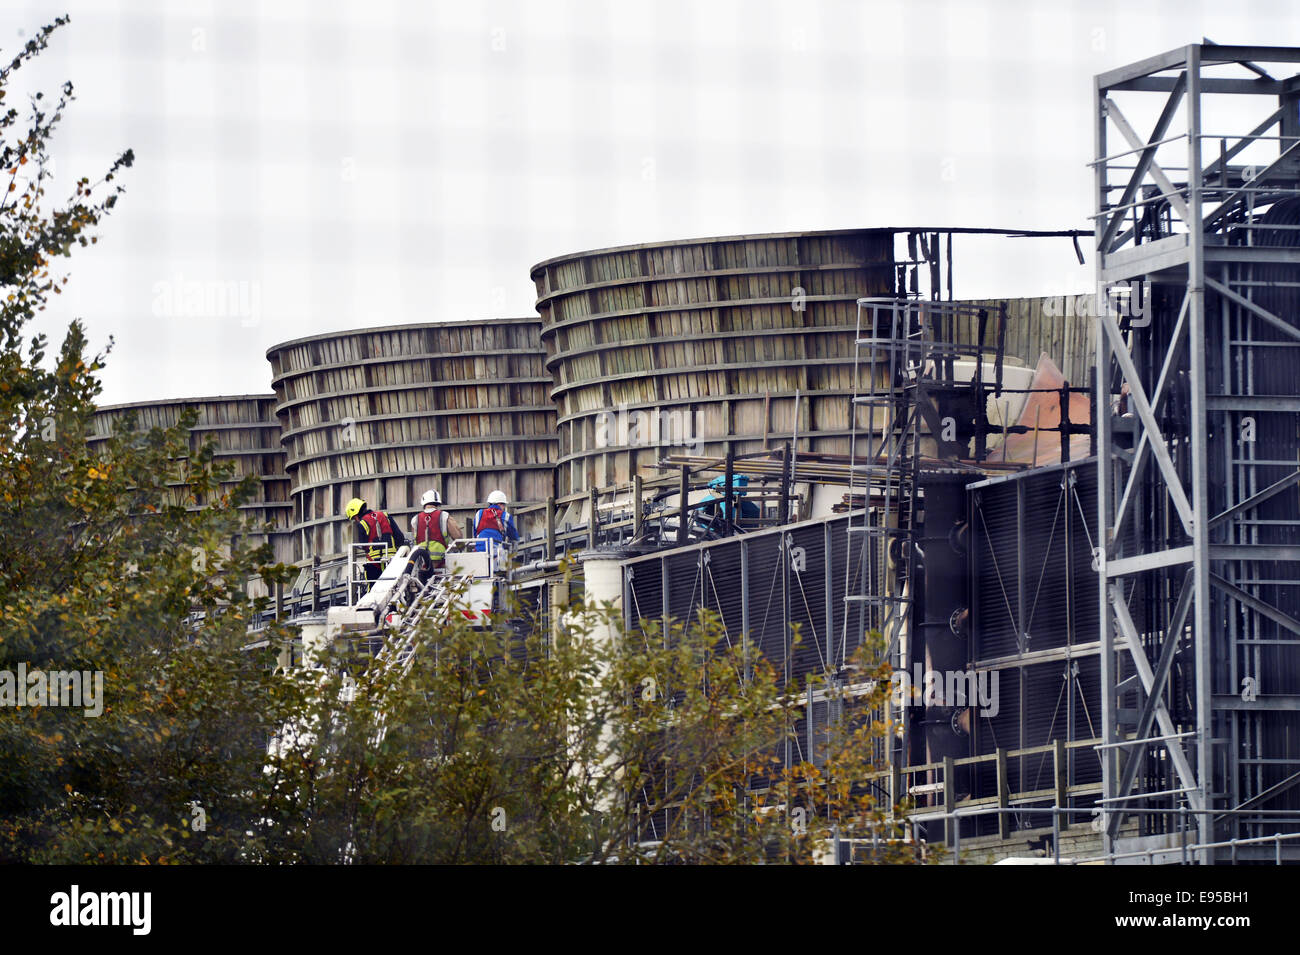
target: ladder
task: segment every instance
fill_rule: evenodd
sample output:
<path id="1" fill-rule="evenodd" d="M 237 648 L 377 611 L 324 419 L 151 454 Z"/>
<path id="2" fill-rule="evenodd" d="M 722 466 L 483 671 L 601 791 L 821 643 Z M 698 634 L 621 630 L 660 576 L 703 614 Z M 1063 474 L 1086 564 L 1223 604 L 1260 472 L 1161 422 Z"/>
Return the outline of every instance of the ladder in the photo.
<path id="1" fill-rule="evenodd" d="M 850 513 L 847 550 L 844 623 L 839 656 L 841 668 L 868 630 L 879 631 L 889 642 L 889 655 L 895 664 L 901 634 L 911 608 L 914 567 L 912 540 L 916 514 L 916 491 L 921 452 L 920 382 L 926 350 L 926 324 L 918 313 L 923 303 L 902 299 L 863 298 L 857 302 L 849 477 Z"/>
<path id="2" fill-rule="evenodd" d="M 385 639 L 376 657 L 376 662 L 386 671 L 398 670 L 399 679 L 406 677 L 420 646 L 415 634 L 426 618 L 444 622 L 452 609 L 453 597 L 467 588 L 472 577 L 465 575 L 442 575 L 434 574 L 421 588 L 403 612 L 402 621 L 395 634 Z"/>

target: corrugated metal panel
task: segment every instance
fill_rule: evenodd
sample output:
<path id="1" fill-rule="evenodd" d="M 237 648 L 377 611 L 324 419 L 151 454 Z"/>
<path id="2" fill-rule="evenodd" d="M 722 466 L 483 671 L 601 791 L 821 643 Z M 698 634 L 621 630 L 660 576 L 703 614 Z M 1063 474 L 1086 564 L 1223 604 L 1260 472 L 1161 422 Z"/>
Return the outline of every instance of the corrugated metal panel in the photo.
<path id="1" fill-rule="evenodd" d="M 1019 504 L 1017 487 L 1010 482 L 971 492 L 972 564 L 974 574 L 972 623 L 975 661 L 1004 656 L 1019 651 L 1021 630 Z"/>
<path id="2" fill-rule="evenodd" d="M 792 569 L 788 576 L 790 620 L 800 626 L 800 645 L 794 649 L 791 678 L 798 684 L 806 674 L 826 672 L 828 668 L 834 669 L 834 659 L 828 638 L 825 593 L 826 583 L 824 530 L 819 524 L 792 530 L 788 536 L 792 550 Z M 802 562 L 803 572 L 797 569 Z"/>
<path id="3" fill-rule="evenodd" d="M 1029 637 L 1024 650 L 1029 653 L 1097 642 L 1098 578 L 1092 567 L 1092 543 L 1096 538 L 1096 462 L 1088 461 L 1068 466 L 1039 469 L 968 490 L 972 518 L 973 654 L 978 664 L 997 659 L 998 713 L 977 719 L 973 751 L 982 754 L 1100 737 L 1100 661 L 1095 648 L 1082 649 L 1066 658 L 1021 666 L 1016 638 L 1020 619 Z M 1050 753 L 1008 760 L 1010 790 L 1051 788 L 1053 781 L 1053 759 Z M 1071 785 L 1100 782 L 1100 761 L 1093 751 L 1081 748 L 1068 754 Z M 996 768 L 991 762 L 974 771 L 975 797 L 996 795 Z M 1039 828 L 1045 818 L 1025 814 L 1015 825 Z M 982 822 L 982 833 L 996 827 Z M 1075 805 L 1088 805 L 1090 800 L 1075 800 Z"/>
<path id="4" fill-rule="evenodd" d="M 842 621 L 844 597 L 843 555 L 833 560 L 845 545 L 848 517 L 843 516 L 786 529 L 804 571 L 789 570 L 788 590 L 781 557 L 782 534 L 767 532 L 740 536 L 702 546 L 687 547 L 629 561 L 625 566 L 629 623 L 635 628 L 638 617 L 663 619 L 663 579 L 666 568 L 669 590 L 666 610 L 676 623 L 693 620 L 701 606 L 722 614 L 729 640 L 738 644 L 744 632 L 744 622 L 747 616 L 751 643 L 783 676 L 787 673 L 795 686 L 803 686 L 805 675 L 822 672 L 825 666 L 837 667 L 840 632 L 827 628 Z M 785 610 L 788 595 L 789 621 L 800 624 L 803 642 L 791 652 L 788 648 Z M 831 574 L 827 574 L 826 538 L 829 532 L 832 543 Z M 855 634 L 849 640 L 854 646 L 861 638 Z"/>

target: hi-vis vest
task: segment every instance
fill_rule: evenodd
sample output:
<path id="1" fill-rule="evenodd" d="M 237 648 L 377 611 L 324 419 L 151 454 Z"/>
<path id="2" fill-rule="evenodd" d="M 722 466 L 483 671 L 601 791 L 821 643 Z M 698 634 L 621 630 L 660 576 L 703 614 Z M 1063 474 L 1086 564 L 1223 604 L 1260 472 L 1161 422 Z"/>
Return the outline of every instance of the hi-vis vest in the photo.
<path id="1" fill-rule="evenodd" d="M 416 546 L 423 547 L 429 552 L 435 563 L 442 561 L 447 545 L 444 526 L 446 521 L 446 513 L 439 508 L 432 511 L 422 511 L 417 514 L 416 519 L 415 538 Z"/>
<path id="2" fill-rule="evenodd" d="M 369 548 L 368 555 L 371 560 L 378 560 L 389 555 L 393 551 L 388 542 L 393 541 L 392 528 L 388 518 L 383 512 L 370 510 L 359 518 L 367 533 L 369 542 L 378 542 L 387 537 L 383 548 Z"/>

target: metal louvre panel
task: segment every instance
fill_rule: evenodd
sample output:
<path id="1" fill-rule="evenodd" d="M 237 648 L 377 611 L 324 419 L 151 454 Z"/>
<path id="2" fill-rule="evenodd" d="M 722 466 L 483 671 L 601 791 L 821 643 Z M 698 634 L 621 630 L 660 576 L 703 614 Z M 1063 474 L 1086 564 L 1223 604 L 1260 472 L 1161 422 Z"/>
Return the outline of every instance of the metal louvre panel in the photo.
<path id="1" fill-rule="evenodd" d="M 1097 524 L 1097 473 L 1094 463 L 1071 469 L 1076 481 L 1070 500 L 1071 527 L 1070 600 L 1069 607 L 1072 636 L 1071 643 L 1095 643 L 1099 633 L 1098 578 L 1092 567 L 1092 549 L 1098 543 Z"/>
<path id="2" fill-rule="evenodd" d="M 1261 696 L 1286 694 L 1293 695 L 1300 694 L 1300 649 L 1294 645 L 1269 646 L 1260 644 L 1255 646 L 1258 664 L 1251 660 L 1244 660 L 1248 665 L 1239 672 L 1259 673 Z M 1300 617 L 1296 603 L 1297 585 L 1277 585 L 1260 588 L 1260 599 L 1293 617 Z M 1260 636 L 1262 640 L 1295 640 L 1297 635 L 1274 621 L 1259 617 Z M 1300 562 L 1268 562 L 1268 566 L 1275 579 L 1291 579 L 1300 581 Z M 1242 657 L 1250 657 L 1250 647 L 1242 647 Z"/>
<path id="3" fill-rule="evenodd" d="M 741 570 L 742 566 L 741 549 L 738 541 L 700 551 L 700 557 L 704 562 L 700 588 L 699 605 L 719 614 L 726 631 L 726 636 L 718 649 L 726 649 L 727 645 L 740 646 L 743 636 L 743 615 L 744 589 L 741 585 Z"/>
<path id="4" fill-rule="evenodd" d="M 777 535 L 766 535 L 761 538 L 752 538 L 747 542 L 749 579 L 751 635 L 752 643 L 776 669 L 779 674 L 783 672 L 785 660 L 785 641 L 783 624 L 780 565 L 780 543 Z"/>
<path id="5" fill-rule="evenodd" d="M 997 795 L 997 783 L 996 764 L 992 761 L 976 763 L 972 767 L 971 780 L 973 788 L 972 797 L 977 798 Z M 994 752 L 996 748 L 988 741 L 992 735 L 986 731 L 982 735 L 986 741 L 987 749 L 981 749 L 977 751 L 976 756 L 983 752 Z"/>
<path id="6" fill-rule="evenodd" d="M 973 609 L 974 656 L 976 660 L 1006 656 L 1018 652 L 1019 622 L 1015 616 L 1019 611 L 1019 546 L 1017 530 L 1017 494 L 1015 483 L 1006 482 L 973 492 L 971 513 L 972 539 L 971 552 L 974 572 Z"/>
<path id="7" fill-rule="evenodd" d="M 1300 762 L 1300 713 L 1272 713 L 1261 734 L 1263 750 L 1273 758 L 1285 761 L 1262 766 L 1260 774 L 1261 793 L 1281 784 L 1294 775 Z M 1300 787 L 1291 786 L 1261 801 L 1262 809 L 1300 811 Z M 1294 832 L 1300 829 L 1300 820 L 1269 822 L 1267 832 Z"/>
<path id="8" fill-rule="evenodd" d="M 1023 668 L 1021 672 L 1023 681 L 1022 700 L 1023 747 L 1043 746 L 1057 739 L 1070 738 L 1069 719 L 1070 694 L 1073 689 L 1071 682 L 1065 678 L 1067 662 L 1061 661 Z M 1054 766 L 1052 754 L 1048 752 L 1020 758 L 1026 790 L 1052 788 Z"/>
<path id="9" fill-rule="evenodd" d="M 536 587 L 521 587 L 514 590 L 515 605 L 509 617 L 509 625 L 512 632 L 510 646 L 512 659 L 522 662 L 528 658 L 527 639 L 534 630 L 533 621 L 539 617 L 544 603 L 542 597 L 544 586 Z"/>
<path id="10" fill-rule="evenodd" d="M 1021 690 L 1019 673 L 1017 669 L 998 671 L 999 708 L 997 713 L 991 716 L 978 714 L 975 723 L 975 755 L 993 754 L 998 749 L 1016 749 L 1022 747 L 1020 725 L 1020 708 Z M 996 766 L 990 762 L 976 768 L 976 795 L 996 795 Z M 1019 789 L 1019 766 L 1016 760 L 1008 760 L 1008 767 L 1012 792 Z"/>
<path id="11" fill-rule="evenodd" d="M 1101 738 L 1102 732 L 1100 690 L 1100 656 L 1095 655 L 1077 659 L 1078 672 L 1074 677 L 1072 701 L 1072 740 L 1079 740 Z M 1089 749 L 1077 749 L 1070 752 L 1070 784 L 1099 783 L 1102 776 L 1100 755 L 1097 751 Z"/>
<path id="12" fill-rule="evenodd" d="M 641 562 L 626 572 L 631 574 L 628 589 L 629 595 L 624 609 L 630 630 L 642 630 L 642 622 L 647 620 L 662 621 L 663 596 L 662 591 L 662 566 L 660 560 Z"/>
<path id="13" fill-rule="evenodd" d="M 801 639 L 791 662 L 791 678 L 796 685 L 802 684 L 805 674 L 824 672 L 834 659 L 828 638 L 824 589 L 827 584 L 834 585 L 833 581 L 825 581 L 825 549 L 824 532 L 821 525 L 797 529 L 787 534 L 791 548 L 791 568 L 787 577 L 789 593 L 790 623 L 799 625 Z M 795 569 L 797 558 L 802 558 L 804 569 L 801 573 Z"/>
<path id="14" fill-rule="evenodd" d="M 668 570 L 668 583 L 667 606 L 669 615 L 674 623 L 689 625 L 695 618 L 695 610 L 699 606 L 702 592 L 700 571 L 697 555 L 690 551 L 682 553 L 674 553 L 666 556 L 665 560 Z"/>
<path id="15" fill-rule="evenodd" d="M 787 671 L 796 686 L 802 687 L 805 675 L 839 668 L 843 621 L 848 516 L 788 527 L 784 533 L 756 533 L 633 559 L 625 566 L 627 602 L 625 610 L 630 629 L 638 629 L 640 619 L 662 620 L 666 612 L 676 624 L 695 620 L 701 607 L 721 614 L 727 636 L 720 646 L 739 644 L 748 618 L 751 644 L 785 678 Z M 803 642 L 787 661 L 785 604 L 788 598 L 790 622 L 800 625 Z M 782 559 L 782 540 L 787 534 L 793 549 L 787 587 Z M 850 650 L 860 642 L 861 636 L 852 627 L 848 637 Z M 804 570 L 793 570 L 796 557 Z M 668 584 L 666 607 L 663 580 Z"/>
<path id="16" fill-rule="evenodd" d="M 1025 616 L 1021 629 L 1026 634 L 1025 647 L 1026 652 L 1062 646 L 1068 642 L 1068 591 L 1064 584 L 1068 574 L 1067 539 L 1070 512 L 1064 471 L 1054 471 L 1035 478 L 1027 477 L 1024 481 L 1024 514 L 1023 539 L 1020 547 Z"/>
<path id="17" fill-rule="evenodd" d="M 1067 661 L 1057 661 L 1023 668 L 1024 690 L 1023 704 L 1024 746 L 1041 746 L 1058 738 L 1069 739 L 1069 714 L 1071 683 L 1066 677 L 1068 666 Z"/>
<path id="18" fill-rule="evenodd" d="M 860 601 L 851 612 L 843 599 L 832 599 L 830 603 L 831 618 L 829 628 L 830 639 L 834 648 L 834 658 L 842 664 L 865 639 L 865 628 L 861 624 L 863 606 Z M 834 588 L 843 588 L 846 572 L 851 566 L 848 559 L 847 519 L 829 524 L 830 548 L 830 585 Z M 850 619 L 846 628 L 846 613 Z"/>

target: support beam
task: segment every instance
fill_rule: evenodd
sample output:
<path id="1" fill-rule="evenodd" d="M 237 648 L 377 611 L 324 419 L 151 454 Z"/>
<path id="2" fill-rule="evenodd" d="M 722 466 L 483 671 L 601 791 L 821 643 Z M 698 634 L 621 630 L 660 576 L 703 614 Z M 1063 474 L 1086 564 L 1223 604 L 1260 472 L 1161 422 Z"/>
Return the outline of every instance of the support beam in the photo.
<path id="1" fill-rule="evenodd" d="M 1164 707 L 1162 695 L 1179 645 L 1183 637 L 1193 592 L 1192 573 L 1190 569 L 1185 576 L 1177 605 L 1163 638 L 1157 663 L 1150 684 L 1146 689 L 1147 695 L 1138 717 L 1135 738 L 1143 739 L 1149 736 L 1159 708 Z M 1118 789 L 1114 796 L 1122 798 L 1130 794 L 1146 750 L 1138 748 L 1129 754 Z M 1112 835 L 1117 834 L 1123 818 L 1122 812 L 1111 817 L 1108 824 Z M 1145 655 L 1145 651 L 1139 646 L 1130 646 L 1130 653 Z"/>
<path id="2" fill-rule="evenodd" d="M 1182 66 L 1187 62 L 1187 47 L 1179 47 L 1167 52 L 1100 74 L 1096 78 L 1097 89 L 1103 91 L 1114 88 L 1128 81 Z M 1098 151 L 1098 158 L 1104 156 L 1104 152 Z"/>
<path id="3" fill-rule="evenodd" d="M 1275 496 L 1300 482 L 1300 469 L 1271 485 L 1267 488 L 1224 510 L 1211 519 L 1209 523 L 1209 529 L 1213 530 L 1224 522 L 1258 506 Z"/>
<path id="4" fill-rule="evenodd" d="M 1158 411 L 1164 398 L 1167 386 L 1172 379 L 1170 372 L 1179 360 L 1185 338 L 1188 297 L 1184 295 L 1177 320 L 1152 399 L 1152 409 Z M 1124 524 L 1129 505 L 1140 485 L 1145 466 L 1146 454 L 1150 447 L 1149 435 L 1143 428 L 1134 457 L 1132 468 L 1118 507 L 1113 527 L 1117 537 Z"/>
<path id="5" fill-rule="evenodd" d="M 1114 618 L 1127 640 L 1130 655 L 1145 692 L 1155 700 L 1154 715 L 1163 736 L 1168 738 L 1164 741 L 1179 780 L 1186 790 L 1187 799 L 1195 811 L 1201 811 L 1204 805 L 1200 785 L 1179 739 L 1177 730 L 1163 701 L 1158 695 L 1152 697 L 1152 689 L 1155 684 L 1155 675 L 1142 647 L 1139 634 L 1128 610 L 1122 594 L 1113 583 L 1110 588 L 1111 606 L 1114 612 Z"/>
<path id="6" fill-rule="evenodd" d="M 1235 144 L 1227 149 L 1224 154 L 1202 170 L 1200 182 L 1204 184 L 1215 172 L 1219 165 L 1220 161 L 1226 162 L 1232 159 L 1249 146 L 1253 144 L 1259 136 L 1263 135 L 1272 127 L 1278 124 L 1284 111 L 1280 108 L 1249 132 L 1239 138 Z"/>
<path id="7" fill-rule="evenodd" d="M 1193 560 L 1194 554 L 1191 545 L 1159 551 L 1154 551 L 1114 560 L 1108 560 L 1105 566 L 1105 576 L 1114 578 L 1189 562 Z"/>
<path id="8" fill-rule="evenodd" d="M 1219 575 L 1210 574 L 1210 582 L 1228 596 L 1257 613 L 1271 620 L 1290 632 L 1300 635 L 1300 621 L 1243 590 Z"/>
<path id="9" fill-rule="evenodd" d="M 1118 204 L 1119 208 L 1112 216 L 1103 235 L 1102 244 L 1107 252 L 1113 249 L 1108 243 L 1129 211 L 1127 207 L 1133 202 L 1144 178 L 1149 174 L 1186 224 L 1190 227 L 1191 221 L 1187 206 L 1174 186 L 1155 161 L 1156 143 L 1162 141 L 1184 93 L 1186 82 L 1186 72 L 1180 74 L 1149 140 L 1144 142 L 1127 121 L 1117 104 L 1109 98 L 1105 101 L 1106 112 L 1132 149 L 1142 149 L 1134 169 Z"/>
<path id="10" fill-rule="evenodd" d="M 1214 279 L 1208 277 L 1204 280 L 1207 286 L 1265 321 L 1271 326 L 1296 340 L 1300 340 L 1300 329 L 1292 325 Z"/>
<path id="11" fill-rule="evenodd" d="M 1193 808 L 1212 809 L 1214 777 L 1212 742 L 1215 737 L 1212 692 L 1212 628 L 1210 612 L 1208 509 L 1208 446 L 1207 373 L 1205 348 L 1193 347 L 1189 370 L 1192 507 L 1193 587 L 1192 625 L 1194 653 L 1194 697 L 1197 740 L 1197 777 L 1201 788 L 1187 797 Z M 1205 300 L 1205 233 L 1195 228 L 1188 233 L 1189 341 L 1199 344 L 1207 340 Z M 1187 48 L 1188 90 L 1187 127 L 1189 135 L 1187 169 L 1197 171 L 1203 168 L 1202 154 L 1201 47 L 1193 45 Z M 1189 190 L 1189 210 L 1192 222 L 1204 222 L 1201 183 L 1194 183 Z M 1209 815 L 1201 815 L 1197 833 L 1202 844 L 1213 841 L 1213 822 Z M 1211 850 L 1202 850 L 1200 862 L 1211 862 Z"/>
<path id="12" fill-rule="evenodd" d="M 1187 533 L 1192 534 L 1192 509 L 1171 458 L 1157 422 L 1126 344 L 1113 316 L 1104 313 L 1098 317 L 1098 322 L 1112 346 L 1112 354 L 1118 363 L 1130 389 L 1129 396 L 1148 435 L 1153 453 L 1165 479 L 1168 491 Z M 1107 413 L 1108 409 L 1099 409 L 1098 416 Z"/>
<path id="13" fill-rule="evenodd" d="M 1209 232 L 1230 215 L 1250 193 L 1276 174 L 1289 166 L 1291 160 L 1300 154 L 1300 142 L 1295 142 L 1282 151 L 1280 155 L 1246 184 L 1232 193 L 1203 221 L 1203 232 Z"/>

